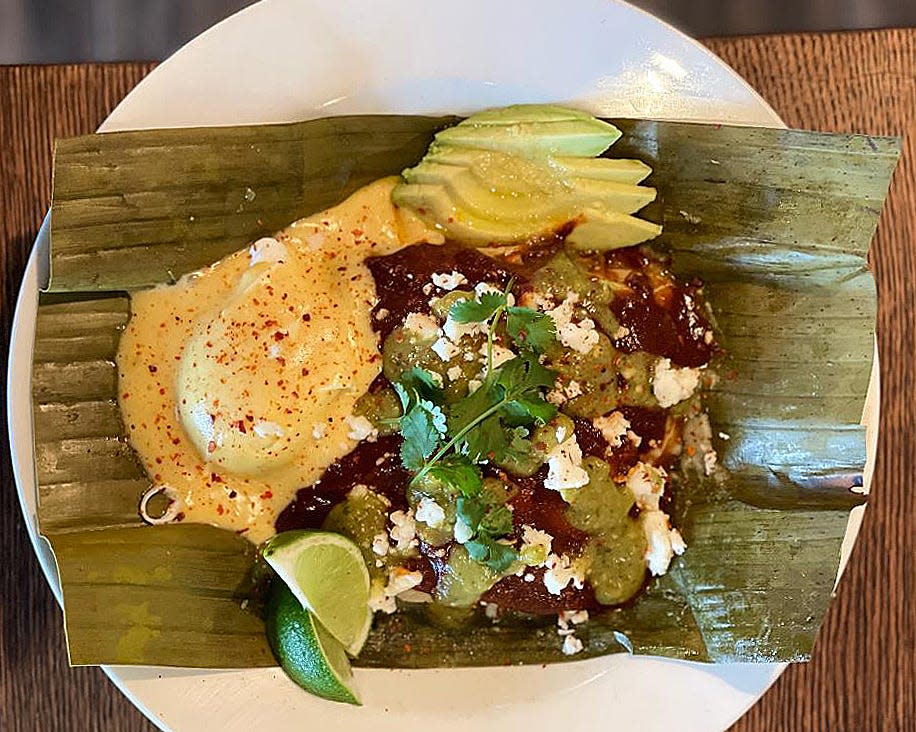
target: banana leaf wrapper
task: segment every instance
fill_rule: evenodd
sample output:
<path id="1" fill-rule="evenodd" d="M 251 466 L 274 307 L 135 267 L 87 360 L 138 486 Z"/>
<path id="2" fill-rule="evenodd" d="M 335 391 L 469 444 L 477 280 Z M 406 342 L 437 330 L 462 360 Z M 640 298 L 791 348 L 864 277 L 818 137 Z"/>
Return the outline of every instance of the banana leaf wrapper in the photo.
<path id="1" fill-rule="evenodd" d="M 832 594 L 849 510 L 859 502 L 866 457 L 861 415 L 874 353 L 875 288 L 865 260 L 900 148 L 898 139 L 654 121 L 612 120 L 625 134 L 608 154 L 642 159 L 655 170 L 647 181 L 660 195 L 641 215 L 665 226 L 654 246 L 670 252 L 678 275 L 703 278 L 725 355 L 718 382 L 707 398 L 720 467 L 713 476 L 679 475 L 673 519 L 686 538 L 688 550 L 634 602 L 599 615 L 577 631 L 586 648 L 577 658 L 622 652 L 710 662 L 807 660 Z M 258 612 L 264 573 L 253 546 L 231 532 L 201 525 L 146 526 L 137 515 L 138 500 L 150 484 L 128 443 L 119 414 L 114 353 L 130 311 L 130 291 L 173 280 L 301 217 L 336 203 L 365 183 L 416 163 L 435 133 L 456 118 L 372 116 L 324 119 L 290 125 L 145 131 L 86 136 L 57 143 L 52 214 L 51 282 L 40 303 L 32 378 L 40 529 L 53 548 L 60 571 L 70 658 L 73 664 L 135 664 L 222 668 L 273 665 Z M 566 661 L 552 618 L 513 617 L 450 630 L 433 626 L 416 610 L 378 618 L 358 665 L 414 668 Z"/>

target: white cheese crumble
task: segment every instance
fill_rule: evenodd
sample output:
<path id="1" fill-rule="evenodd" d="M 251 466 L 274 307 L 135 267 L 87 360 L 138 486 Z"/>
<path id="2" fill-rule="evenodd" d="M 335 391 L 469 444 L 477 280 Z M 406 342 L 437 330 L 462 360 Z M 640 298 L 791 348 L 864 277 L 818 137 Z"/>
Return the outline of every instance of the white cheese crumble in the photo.
<path id="1" fill-rule="evenodd" d="M 483 381 L 476 379 L 471 379 L 468 383 L 468 392 L 469 394 L 473 393 L 479 389 L 482 385 Z"/>
<path id="2" fill-rule="evenodd" d="M 567 630 L 570 625 L 578 625 L 587 622 L 589 618 L 588 610 L 571 610 L 569 611 L 561 611 L 558 615 L 557 621 L 558 625 L 561 630 Z"/>
<path id="3" fill-rule="evenodd" d="M 447 376 L 450 381 L 454 381 L 458 380 L 463 376 L 463 372 L 460 366 L 455 365 L 449 368 L 447 372 Z"/>
<path id="4" fill-rule="evenodd" d="M 589 318 L 584 318 L 577 323 L 573 321 L 573 309 L 579 298 L 577 293 L 569 291 L 561 304 L 545 313 L 554 320 L 558 340 L 565 346 L 583 354 L 589 353 L 599 340 L 599 335 L 595 327 L 595 323 Z"/>
<path id="5" fill-rule="evenodd" d="M 543 564 L 551 553 L 553 537 L 549 533 L 526 524 L 522 526 L 522 545 L 519 551 L 519 556 L 524 563 L 529 566 L 539 566 Z"/>
<path id="6" fill-rule="evenodd" d="M 561 406 L 569 400 L 581 395 L 584 393 L 582 386 L 577 380 L 571 380 L 566 384 L 558 383 L 556 388 L 553 389 L 546 394 L 547 401 L 557 406 Z"/>
<path id="7" fill-rule="evenodd" d="M 545 397 L 547 401 L 555 406 L 562 406 L 567 400 L 567 398 L 561 389 L 553 389 L 546 393 Z"/>
<path id="8" fill-rule="evenodd" d="M 573 635 L 567 635 L 564 639 L 562 647 L 562 651 L 564 655 L 574 655 L 582 651 L 584 648 L 582 641 Z"/>
<path id="9" fill-rule="evenodd" d="M 461 350 L 458 346 L 449 339 L 445 337 L 441 337 L 434 342 L 431 348 L 443 362 L 447 362 L 451 360 L 456 356 L 460 354 Z"/>
<path id="10" fill-rule="evenodd" d="M 380 611 L 390 615 L 397 610 L 396 597 L 401 594 L 408 591 L 422 583 L 423 579 L 422 573 L 418 571 L 412 572 L 402 567 L 396 567 L 389 570 L 387 586 L 379 581 L 374 581 L 370 587 L 369 608 L 375 612 Z"/>
<path id="11" fill-rule="evenodd" d="M 404 321 L 404 327 L 405 331 L 414 334 L 421 340 L 434 340 L 439 334 L 439 327 L 437 322 L 431 315 L 415 312 L 411 312 L 406 317 Z"/>
<path id="12" fill-rule="evenodd" d="M 404 511 L 399 510 L 391 513 L 389 518 L 393 525 L 389 532 L 391 539 L 395 544 L 397 550 L 403 552 L 408 550 L 418 544 L 416 537 L 416 524 L 412 510 Z"/>
<path id="13" fill-rule="evenodd" d="M 497 620 L 499 613 L 499 606 L 494 603 L 483 602 L 482 604 L 484 608 L 484 613 L 487 618 L 491 620 Z"/>
<path id="14" fill-rule="evenodd" d="M 545 562 L 546 569 L 543 579 L 544 585 L 550 594 L 559 595 L 571 582 L 576 589 L 582 589 L 585 578 L 578 564 L 571 561 L 567 554 L 562 555 L 550 554 Z"/>
<path id="15" fill-rule="evenodd" d="M 433 499 L 429 497 L 423 497 L 418 504 L 415 513 L 415 520 L 424 523 L 432 528 L 438 528 L 445 522 L 445 513 L 442 507 Z"/>
<path id="16" fill-rule="evenodd" d="M 624 338 L 630 335 L 630 329 L 620 324 L 613 335 L 613 340 L 619 340 Z"/>
<path id="17" fill-rule="evenodd" d="M 357 441 L 365 440 L 371 442 L 375 442 L 378 437 L 378 431 L 367 417 L 360 415 L 351 415 L 346 416 L 345 421 L 349 429 L 347 436 L 351 439 Z"/>
<path id="18" fill-rule="evenodd" d="M 348 499 L 358 500 L 367 497 L 370 492 L 369 486 L 365 484 L 356 484 L 348 493 Z"/>
<path id="19" fill-rule="evenodd" d="M 711 449 L 703 455 L 704 471 L 706 476 L 711 476 L 717 462 L 717 454 L 715 450 Z"/>
<path id="20" fill-rule="evenodd" d="M 464 336 L 472 336 L 478 334 L 485 334 L 487 331 L 487 323 L 475 322 L 463 323 L 453 320 L 449 314 L 441 328 L 445 336 L 454 343 L 458 343 Z"/>
<path id="21" fill-rule="evenodd" d="M 581 395 L 584 393 L 581 385 L 577 380 L 570 380 L 568 384 L 563 387 L 563 394 L 569 399 L 571 399 Z"/>
<path id="22" fill-rule="evenodd" d="M 627 435 L 631 424 L 620 411 L 614 411 L 608 415 L 593 419 L 593 425 L 600 432 L 611 448 L 616 448 L 621 446 L 623 437 Z"/>
<path id="23" fill-rule="evenodd" d="M 517 354 L 510 349 L 497 343 L 493 343 L 492 350 L 492 356 L 493 368 L 496 369 L 508 361 L 516 357 Z M 480 363 L 484 366 L 483 370 L 480 375 L 485 376 L 487 369 L 487 344 L 483 344 L 478 351 Z"/>
<path id="24" fill-rule="evenodd" d="M 375 535 L 372 541 L 372 547 L 373 553 L 379 556 L 383 556 L 387 555 L 390 549 L 389 536 L 383 532 Z"/>
<path id="25" fill-rule="evenodd" d="M 435 286 L 448 291 L 453 290 L 459 286 L 468 282 L 462 273 L 453 270 L 451 273 L 432 273 L 431 280 Z"/>
<path id="26" fill-rule="evenodd" d="M 633 495 L 641 511 L 659 511 L 659 501 L 664 492 L 667 475 L 664 470 L 643 462 L 639 462 L 629 470 L 626 480 L 626 485 Z"/>
<path id="27" fill-rule="evenodd" d="M 700 368 L 678 368 L 672 366 L 669 358 L 659 359 L 655 366 L 652 382 L 653 393 L 662 408 L 668 408 L 690 397 L 698 385 L 700 376 Z"/>
<path id="28" fill-rule="evenodd" d="M 666 476 L 665 470 L 640 462 L 628 472 L 626 483 L 627 487 L 632 493 L 640 509 L 639 519 L 648 543 L 645 558 L 650 573 L 655 576 L 665 574 L 674 555 L 680 555 L 686 550 L 686 544 L 678 531 L 670 527 L 668 515 L 659 509 L 659 501 L 664 492 Z"/>
<path id="29" fill-rule="evenodd" d="M 469 525 L 459 516 L 456 520 L 453 531 L 454 538 L 457 543 L 463 544 L 469 541 L 473 535 L 473 531 Z"/>
<path id="30" fill-rule="evenodd" d="M 558 443 L 556 447 L 552 449 L 548 456 L 548 475 L 544 482 L 544 486 L 549 489 L 558 490 L 582 487 L 590 481 L 587 471 L 582 466 L 582 452 L 573 433 L 567 437 L 565 429 L 561 426 L 557 428 L 556 436 Z"/>
<path id="31" fill-rule="evenodd" d="M 381 308 L 375 313 L 374 318 L 377 320 L 383 320 L 390 315 L 390 311 L 386 308 Z"/>
<path id="32" fill-rule="evenodd" d="M 641 512 L 640 517 L 648 543 L 646 558 L 648 569 L 653 576 L 659 576 L 666 573 L 674 555 L 680 555 L 685 551 L 686 545 L 678 530 L 670 528 L 669 517 L 665 513 L 659 510 Z"/>

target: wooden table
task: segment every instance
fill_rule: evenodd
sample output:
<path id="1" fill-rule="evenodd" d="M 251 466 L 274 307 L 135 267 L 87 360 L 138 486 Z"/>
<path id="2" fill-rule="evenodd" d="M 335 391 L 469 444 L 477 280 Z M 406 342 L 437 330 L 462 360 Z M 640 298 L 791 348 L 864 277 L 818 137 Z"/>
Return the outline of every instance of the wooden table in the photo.
<path id="1" fill-rule="evenodd" d="M 870 506 L 861 534 L 810 663 L 791 667 L 766 696 L 733 729 L 740 732 L 815 730 L 850 732 L 916 730 L 916 503 L 912 495 L 916 458 L 916 258 L 913 245 L 916 217 L 916 29 L 868 32 L 710 39 L 705 43 L 744 76 L 792 127 L 905 136 L 904 151 L 879 228 L 872 259 L 879 290 L 878 336 L 881 361 L 883 427 Z M 0 464 L 0 728 L 7 732 L 73 730 L 153 730 L 151 726 L 95 668 L 68 669 L 60 613 L 43 579 L 31 549 L 17 503 L 7 454 Z M 32 241 L 49 203 L 52 139 L 91 132 L 126 93 L 153 67 L 152 63 L 39 67 L 0 67 L 0 252 L 3 331 L 6 346 L 16 292 Z"/>

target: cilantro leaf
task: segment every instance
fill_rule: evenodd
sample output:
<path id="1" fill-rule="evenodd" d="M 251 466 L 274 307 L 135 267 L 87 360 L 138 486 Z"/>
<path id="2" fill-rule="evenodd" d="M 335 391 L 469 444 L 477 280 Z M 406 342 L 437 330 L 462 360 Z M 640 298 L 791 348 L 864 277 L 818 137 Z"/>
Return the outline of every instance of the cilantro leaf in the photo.
<path id="1" fill-rule="evenodd" d="M 509 444 L 509 438 L 502 424 L 498 415 L 494 414 L 479 422 L 464 435 L 463 440 L 467 456 L 473 461 L 489 460 L 501 461 Z"/>
<path id="2" fill-rule="evenodd" d="M 486 506 L 480 497 L 466 497 L 462 496 L 457 498 L 456 507 L 456 515 L 476 534 L 481 521 L 486 513 Z"/>
<path id="3" fill-rule="evenodd" d="M 557 413 L 557 407 L 536 394 L 530 397 L 520 397 L 505 404 L 501 411 L 509 424 L 517 425 L 527 425 L 534 421 L 541 423 L 545 423 L 551 420 Z"/>
<path id="4" fill-rule="evenodd" d="M 496 383 L 504 390 L 504 398 L 509 401 L 536 394 L 539 388 L 552 388 L 556 380 L 556 373 L 540 364 L 536 355 L 528 351 L 502 365 Z"/>
<path id="5" fill-rule="evenodd" d="M 407 411 L 400 420 L 400 428 L 403 440 L 400 450 L 402 464 L 409 470 L 419 470 L 436 449 L 439 443 L 440 433 L 435 424 L 433 415 L 425 409 L 418 405 Z"/>
<path id="6" fill-rule="evenodd" d="M 406 413 L 408 410 L 412 401 L 412 393 L 407 390 L 402 384 L 396 382 L 392 385 L 398 397 L 402 407 L 402 410 Z"/>
<path id="7" fill-rule="evenodd" d="M 482 414 L 499 402 L 498 397 L 488 385 L 484 384 L 475 391 L 451 406 L 449 413 L 449 429 L 452 434 L 456 434 L 469 425 Z"/>
<path id="8" fill-rule="evenodd" d="M 555 323 L 551 317 L 544 313 L 539 312 L 530 308 L 514 306 L 507 309 L 507 330 L 516 345 L 521 348 L 530 348 L 539 352 L 545 351 L 556 339 Z"/>
<path id="9" fill-rule="evenodd" d="M 507 297 L 504 293 L 484 292 L 472 300 L 461 300 L 453 304 L 449 311 L 449 317 L 458 323 L 481 322 L 486 322 L 501 308 L 505 307 L 507 303 Z"/>
<path id="10" fill-rule="evenodd" d="M 467 541 L 464 546 L 468 553 L 474 560 L 484 564 L 497 573 L 501 573 L 508 569 L 518 557 L 517 553 L 512 547 L 487 538 Z"/>
<path id="11" fill-rule="evenodd" d="M 525 476 L 533 474 L 543 463 L 542 455 L 534 453 L 532 441 L 528 437 L 528 430 L 521 427 L 515 427 L 512 431 L 512 437 L 503 457 L 498 466 L 516 475 Z"/>
<path id="12" fill-rule="evenodd" d="M 472 530 L 471 538 L 463 544 L 467 552 L 474 560 L 484 564 L 496 572 L 504 572 L 517 558 L 517 553 L 512 546 L 498 542 L 498 537 L 511 533 L 513 527 L 512 514 L 506 505 L 489 506 L 482 495 L 474 498 L 458 497 L 456 509 L 458 518 Z"/>
<path id="13" fill-rule="evenodd" d="M 466 497 L 472 497 L 480 494 L 483 484 L 479 471 L 464 455 L 452 455 L 430 468 L 427 475 L 448 485 Z"/>
<path id="14" fill-rule="evenodd" d="M 425 399 L 419 399 L 417 403 L 417 408 L 421 409 L 429 414 L 432 425 L 440 435 L 445 436 L 447 432 L 447 418 L 441 407 Z"/>
<path id="15" fill-rule="evenodd" d="M 484 562 L 489 568 L 498 573 L 501 573 L 508 569 L 518 558 L 518 554 L 514 548 L 508 545 L 493 541 L 491 541 L 486 543 L 489 551 L 489 556 Z"/>
<path id="16" fill-rule="evenodd" d="M 412 368 L 402 374 L 399 381 L 403 388 L 411 389 L 420 397 L 432 402 L 441 402 L 443 399 L 443 390 L 441 386 L 441 376 L 439 380 L 433 373 L 417 366 L 413 366 Z"/>
<path id="17" fill-rule="evenodd" d="M 463 545 L 471 558 L 480 563 L 485 563 L 489 556 L 489 547 L 484 542 L 477 540 L 470 540 Z"/>

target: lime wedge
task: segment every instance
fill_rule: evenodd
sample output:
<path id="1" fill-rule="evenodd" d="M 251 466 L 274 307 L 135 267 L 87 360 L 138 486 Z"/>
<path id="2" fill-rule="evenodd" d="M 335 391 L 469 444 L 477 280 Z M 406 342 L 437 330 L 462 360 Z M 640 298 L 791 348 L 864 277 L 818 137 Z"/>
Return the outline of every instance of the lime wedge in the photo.
<path id="1" fill-rule="evenodd" d="M 368 607 L 370 579 L 361 551 L 350 539 L 336 533 L 317 531 L 300 530 L 281 533 L 270 539 L 262 549 L 262 555 L 288 587 L 294 596 L 343 647 L 352 656 L 358 655 L 368 635 L 372 621 L 372 613 Z"/>
<path id="2" fill-rule="evenodd" d="M 352 674 L 349 661 L 343 646 L 320 624 L 312 613 L 305 609 L 285 584 L 275 581 L 268 604 L 266 622 L 268 640 L 282 668 L 293 681 L 310 693 L 332 701 L 343 702 L 357 705 L 361 704 L 352 687 Z"/>

